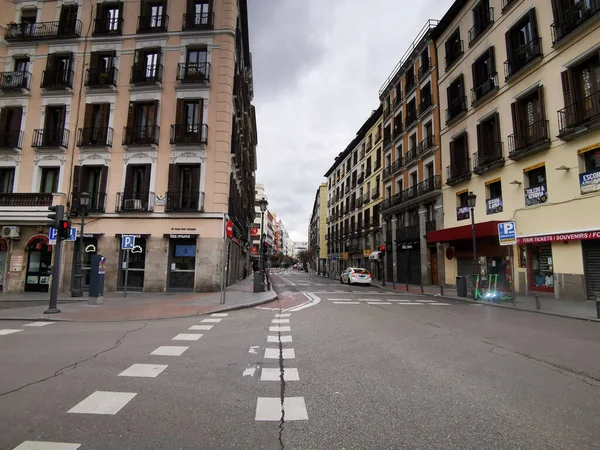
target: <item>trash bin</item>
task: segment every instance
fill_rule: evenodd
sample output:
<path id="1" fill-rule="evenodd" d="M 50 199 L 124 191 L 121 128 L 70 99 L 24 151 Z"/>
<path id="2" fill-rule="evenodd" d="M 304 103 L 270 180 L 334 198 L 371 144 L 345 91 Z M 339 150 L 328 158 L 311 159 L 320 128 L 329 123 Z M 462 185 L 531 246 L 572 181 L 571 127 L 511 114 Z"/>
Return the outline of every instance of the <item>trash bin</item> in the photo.
<path id="1" fill-rule="evenodd" d="M 468 296 L 467 289 L 467 282 L 466 277 L 461 276 L 457 276 L 456 279 L 457 292 L 457 296 L 462 297 L 466 297 Z"/>
<path id="2" fill-rule="evenodd" d="M 253 292 L 264 292 L 265 290 L 264 273 L 265 272 L 260 270 L 254 272 L 254 287 Z"/>

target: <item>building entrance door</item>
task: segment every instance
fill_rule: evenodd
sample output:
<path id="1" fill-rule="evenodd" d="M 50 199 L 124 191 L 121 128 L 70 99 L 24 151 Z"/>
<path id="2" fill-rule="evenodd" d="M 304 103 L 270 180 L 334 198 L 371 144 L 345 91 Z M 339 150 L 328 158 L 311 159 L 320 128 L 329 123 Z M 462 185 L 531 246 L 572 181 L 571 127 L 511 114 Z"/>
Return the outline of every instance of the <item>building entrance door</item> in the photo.
<path id="1" fill-rule="evenodd" d="M 146 245 L 146 239 L 137 237 L 136 236 L 134 249 L 130 250 L 128 277 L 127 284 L 128 290 L 143 290 L 144 286 L 145 263 Z M 124 286 L 125 270 L 126 253 L 125 249 L 120 251 L 119 265 L 118 290 L 123 290 Z"/>
<path id="2" fill-rule="evenodd" d="M 48 292 L 51 278 L 51 272 L 52 250 L 47 244 L 45 240 L 40 238 L 32 241 L 27 250 L 29 254 L 26 272 L 25 285 L 24 290 L 30 292 Z"/>
<path id="3" fill-rule="evenodd" d="M 169 290 L 194 290 L 195 272 L 196 242 L 194 237 L 189 239 L 170 239 L 169 246 L 168 283 Z"/>

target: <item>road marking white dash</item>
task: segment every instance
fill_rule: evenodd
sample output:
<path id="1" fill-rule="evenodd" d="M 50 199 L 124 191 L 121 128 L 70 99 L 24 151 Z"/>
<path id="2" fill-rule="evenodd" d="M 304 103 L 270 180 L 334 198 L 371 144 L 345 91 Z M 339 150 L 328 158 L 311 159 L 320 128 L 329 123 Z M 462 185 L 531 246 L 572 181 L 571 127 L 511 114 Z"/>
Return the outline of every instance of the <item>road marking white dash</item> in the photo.
<path id="1" fill-rule="evenodd" d="M 279 368 L 263 368 L 261 372 L 261 381 L 281 381 L 281 372 Z M 299 374 L 297 368 L 283 368 L 283 377 L 284 381 L 299 381 Z"/>
<path id="2" fill-rule="evenodd" d="M 203 334 L 182 333 L 175 336 L 172 340 L 197 341 L 203 336 Z"/>
<path id="3" fill-rule="evenodd" d="M 360 302 L 346 301 L 335 301 L 332 303 L 337 304 L 344 304 L 353 305 L 357 305 L 361 304 Z"/>
<path id="4" fill-rule="evenodd" d="M 22 329 L 0 329 L 0 335 L 6 335 L 23 331 Z"/>
<path id="5" fill-rule="evenodd" d="M 283 336 L 269 335 L 267 338 L 267 342 L 272 343 L 280 343 L 278 342 L 285 343 L 291 343 L 292 341 L 292 336 Z"/>
<path id="6" fill-rule="evenodd" d="M 34 322 L 26 324 L 23 326 L 34 327 L 41 327 L 52 324 L 57 323 L 55 322 L 51 322 L 42 321 L 38 322 Z"/>
<path id="7" fill-rule="evenodd" d="M 328 298 L 328 300 L 335 301 L 349 301 L 352 299 L 348 298 Z"/>
<path id="8" fill-rule="evenodd" d="M 448 303 L 436 302 L 431 302 L 433 303 L 428 303 L 429 305 L 438 306 L 450 306 L 452 305 Z"/>
<path id="9" fill-rule="evenodd" d="M 415 302 L 422 303 L 432 303 L 435 301 L 431 300 L 414 300 Z"/>
<path id="10" fill-rule="evenodd" d="M 292 315 L 290 314 L 275 314 L 275 317 L 282 318 L 290 317 Z"/>
<path id="11" fill-rule="evenodd" d="M 163 371 L 169 366 L 167 365 L 145 364 L 134 364 L 127 369 L 119 374 L 118 376 L 137 377 L 146 377 L 155 378 Z"/>
<path id="12" fill-rule="evenodd" d="M 404 303 L 395 303 L 398 305 L 418 305 L 423 306 L 426 304 L 422 303 L 406 302 L 402 302 Z"/>
<path id="13" fill-rule="evenodd" d="M 25 441 L 12 450 L 77 450 L 82 444 L 68 443 L 51 442 L 33 441 Z"/>
<path id="14" fill-rule="evenodd" d="M 264 359 L 279 359 L 280 355 L 280 350 L 276 348 L 265 348 Z M 282 349 L 281 354 L 283 359 L 295 359 L 295 353 L 294 349 Z"/>
<path id="15" fill-rule="evenodd" d="M 291 327 L 289 326 L 270 326 L 269 328 L 269 332 L 289 332 L 291 331 Z"/>
<path id="16" fill-rule="evenodd" d="M 273 319 L 271 323 L 276 324 L 288 324 L 290 323 L 290 319 Z"/>
<path id="17" fill-rule="evenodd" d="M 380 302 L 367 302 L 367 304 L 376 305 L 390 305 L 393 303 L 387 302 L 382 302 L 378 301 Z"/>
<path id="18" fill-rule="evenodd" d="M 189 347 L 185 346 L 161 346 L 156 349 L 149 354 L 160 356 L 179 356 L 185 352 Z"/>
<path id="19" fill-rule="evenodd" d="M 211 314 L 211 317 L 226 317 L 230 314 L 226 313 L 215 313 Z"/>
<path id="20" fill-rule="evenodd" d="M 255 366 L 250 365 L 249 364 L 245 370 L 244 370 L 243 374 L 244 378 L 245 376 L 249 376 L 253 377 L 258 367 L 258 365 L 253 365 Z"/>
<path id="21" fill-rule="evenodd" d="M 258 354 L 258 349 L 261 347 L 259 346 L 252 346 L 250 347 L 248 352 L 252 354 Z"/>
<path id="22" fill-rule="evenodd" d="M 304 420 L 308 420 L 308 416 L 304 399 L 303 397 L 292 397 L 284 398 L 282 407 L 281 399 L 278 397 L 266 398 L 268 397 L 259 397 L 257 400 L 257 404 L 255 418 L 256 421 L 280 421 L 282 417 L 282 409 L 286 421 Z"/>
<path id="23" fill-rule="evenodd" d="M 189 330 L 206 331 L 211 330 L 213 327 L 213 325 L 194 325 L 190 327 Z"/>
<path id="24" fill-rule="evenodd" d="M 210 318 L 200 321 L 203 323 L 218 323 L 223 320 L 219 318 Z"/>
<path id="25" fill-rule="evenodd" d="M 92 414 L 113 415 L 120 411 L 123 407 L 137 395 L 136 393 L 100 391 L 96 391 L 78 404 L 69 410 L 68 413 Z"/>

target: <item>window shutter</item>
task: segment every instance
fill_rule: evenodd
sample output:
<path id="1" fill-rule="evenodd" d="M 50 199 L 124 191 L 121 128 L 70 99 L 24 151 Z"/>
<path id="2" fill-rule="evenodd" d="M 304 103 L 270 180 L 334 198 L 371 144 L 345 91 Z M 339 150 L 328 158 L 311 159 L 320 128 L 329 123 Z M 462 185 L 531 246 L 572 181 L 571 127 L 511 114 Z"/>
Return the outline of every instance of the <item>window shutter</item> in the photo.
<path id="1" fill-rule="evenodd" d="M 185 124 L 185 100 L 183 99 L 177 99 L 176 106 L 176 118 L 175 123 L 179 125 L 184 124 Z"/>
<path id="2" fill-rule="evenodd" d="M 134 53 L 134 64 L 140 64 L 140 56 L 143 56 L 142 51 L 143 50 L 137 49 L 136 49 Z"/>
<path id="3" fill-rule="evenodd" d="M 78 179 L 79 188 L 78 188 L 80 192 L 87 192 L 91 194 L 89 187 L 89 168 L 83 167 L 85 166 L 80 166 L 79 181 Z"/>
<path id="4" fill-rule="evenodd" d="M 488 51 L 488 75 L 490 79 L 494 73 L 496 73 L 495 57 L 495 53 L 494 46 L 491 46 Z"/>
<path id="5" fill-rule="evenodd" d="M 533 39 L 537 39 L 538 37 L 537 23 L 535 11 L 535 7 L 529 10 L 528 14 L 531 25 Z"/>
<path id="6" fill-rule="evenodd" d="M 127 122 L 127 127 L 133 127 L 135 124 L 135 104 L 134 102 L 130 102 L 129 106 Z"/>
<path id="7" fill-rule="evenodd" d="M 450 154 L 450 165 L 452 166 L 456 164 L 456 159 L 457 161 L 456 154 L 456 143 L 453 139 L 449 144 Z"/>
<path id="8" fill-rule="evenodd" d="M 72 191 L 72 195 L 74 206 L 79 206 L 78 196 L 80 192 L 80 181 L 82 169 L 82 166 L 75 166 L 74 169 L 73 174 Z"/>
<path id="9" fill-rule="evenodd" d="M 65 127 L 66 113 L 66 105 L 65 107 L 64 105 L 59 107 L 59 117 L 57 125 L 58 130 L 61 135 Z"/>
<path id="10" fill-rule="evenodd" d="M 516 147 L 519 147 L 519 143 L 522 136 L 522 125 L 520 115 L 520 111 L 518 101 L 511 103 L 512 120 L 513 124 L 514 142 Z"/>
<path id="11" fill-rule="evenodd" d="M 102 128 L 108 128 L 109 119 L 110 111 L 110 103 L 104 103 L 100 105 L 99 114 L 99 127 Z"/>
<path id="12" fill-rule="evenodd" d="M 479 123 L 477 125 L 477 147 L 479 159 L 480 164 L 483 158 L 483 157 L 486 152 L 484 148 L 483 128 L 483 124 Z"/>
<path id="13" fill-rule="evenodd" d="M 199 102 L 199 111 L 198 118 L 199 122 L 198 124 L 200 131 L 201 132 L 202 132 L 201 127 L 202 129 L 203 119 L 203 109 L 204 99 L 200 99 Z"/>
<path id="14" fill-rule="evenodd" d="M 572 74 L 570 70 L 566 70 L 561 73 L 562 87 L 563 91 L 564 102 L 565 108 L 573 103 L 573 94 L 575 91 L 573 88 L 573 81 Z"/>
<path id="15" fill-rule="evenodd" d="M 201 167 L 202 166 L 198 165 L 193 167 L 192 172 L 192 192 L 196 193 L 200 191 L 200 171 Z"/>
<path id="16" fill-rule="evenodd" d="M 12 108 L 13 112 L 9 126 L 9 130 L 12 131 L 16 132 L 20 131 L 23 111 L 23 107 L 14 107 Z M 4 128 L 0 128 L 1 129 L 6 129 Z"/>
<path id="17" fill-rule="evenodd" d="M 179 171 L 179 167 L 175 164 L 169 164 L 168 187 L 168 192 L 169 194 L 173 193 L 177 193 L 179 190 L 178 175 Z M 169 203 L 170 196 L 171 195 L 167 195 L 167 200 Z"/>
<path id="18" fill-rule="evenodd" d="M 3 108 L 1 109 L 0 110 L 0 131 L 4 131 L 8 130 L 8 113 L 7 108 Z"/>
<path id="19" fill-rule="evenodd" d="M 479 73 L 478 66 L 477 68 L 478 64 L 476 60 L 472 65 L 472 79 L 473 87 L 476 93 L 481 83 L 481 81 L 478 76 L 478 71 Z"/>
<path id="20" fill-rule="evenodd" d="M 152 123 L 150 124 L 152 125 L 156 125 L 158 122 L 158 117 L 159 101 L 157 100 L 156 99 L 153 103 L 153 108 L 151 114 L 150 113 Z"/>
<path id="21" fill-rule="evenodd" d="M 93 127 L 94 111 L 94 104 L 86 104 L 85 106 L 84 121 L 84 127 L 85 129 L 89 129 Z"/>
<path id="22" fill-rule="evenodd" d="M 100 54 L 97 52 L 92 52 L 90 58 L 90 69 L 99 69 L 100 67 Z"/>
<path id="23" fill-rule="evenodd" d="M 135 167 L 136 166 L 131 165 L 127 165 L 126 170 L 126 174 L 124 188 L 124 196 L 123 194 L 124 199 L 131 199 L 133 194 L 133 174 Z"/>
<path id="24" fill-rule="evenodd" d="M 509 66 L 512 62 L 511 59 L 513 50 L 512 45 L 511 34 L 511 30 L 510 30 L 505 33 L 505 40 L 507 56 L 507 60 L 509 60 Z"/>
<path id="25" fill-rule="evenodd" d="M 500 128 L 500 117 L 498 112 L 496 112 L 494 116 L 494 123 L 493 121 L 494 127 L 494 133 L 495 143 L 499 143 L 502 142 Z"/>
<path id="26" fill-rule="evenodd" d="M 539 85 L 537 90 L 538 94 L 538 98 L 539 106 L 538 111 L 540 115 L 539 119 L 537 120 L 544 120 L 545 118 L 545 109 L 544 96 L 543 85 Z"/>
<path id="27" fill-rule="evenodd" d="M 151 171 L 152 166 L 151 164 L 147 164 L 145 165 L 144 166 L 144 170 L 143 187 L 145 191 L 143 191 L 147 194 L 149 192 Z"/>
<path id="28" fill-rule="evenodd" d="M 108 170 L 108 166 L 102 166 L 101 170 L 99 187 L 98 192 L 98 202 L 97 206 L 99 210 L 104 211 L 105 207 L 105 203 L 107 186 Z"/>
<path id="29" fill-rule="evenodd" d="M 96 20 L 100 21 L 100 20 L 104 19 L 104 8 L 105 4 L 101 3 L 99 3 L 98 5 L 97 3 Z M 100 24 L 96 25 L 97 26 Z"/>

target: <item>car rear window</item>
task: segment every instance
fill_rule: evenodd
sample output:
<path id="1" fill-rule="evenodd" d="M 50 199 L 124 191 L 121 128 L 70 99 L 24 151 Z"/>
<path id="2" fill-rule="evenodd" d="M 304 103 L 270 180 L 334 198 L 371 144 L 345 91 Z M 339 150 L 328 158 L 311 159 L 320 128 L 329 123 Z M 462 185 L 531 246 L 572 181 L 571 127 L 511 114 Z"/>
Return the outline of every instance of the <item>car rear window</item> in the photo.
<path id="1" fill-rule="evenodd" d="M 368 271 L 364 269 L 354 269 L 355 272 L 361 275 L 365 275 L 368 274 Z"/>

